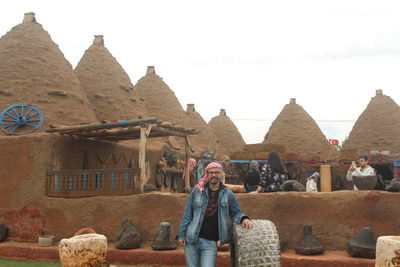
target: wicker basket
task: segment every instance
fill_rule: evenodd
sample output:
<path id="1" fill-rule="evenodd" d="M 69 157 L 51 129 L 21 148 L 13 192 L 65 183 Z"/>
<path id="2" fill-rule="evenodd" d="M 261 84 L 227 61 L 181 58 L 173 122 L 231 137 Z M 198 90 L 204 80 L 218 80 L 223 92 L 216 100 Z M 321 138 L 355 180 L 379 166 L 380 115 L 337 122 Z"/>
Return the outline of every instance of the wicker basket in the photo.
<path id="1" fill-rule="evenodd" d="M 353 176 L 353 182 L 359 190 L 373 190 L 377 182 L 377 176 L 373 175 L 374 176 Z"/>

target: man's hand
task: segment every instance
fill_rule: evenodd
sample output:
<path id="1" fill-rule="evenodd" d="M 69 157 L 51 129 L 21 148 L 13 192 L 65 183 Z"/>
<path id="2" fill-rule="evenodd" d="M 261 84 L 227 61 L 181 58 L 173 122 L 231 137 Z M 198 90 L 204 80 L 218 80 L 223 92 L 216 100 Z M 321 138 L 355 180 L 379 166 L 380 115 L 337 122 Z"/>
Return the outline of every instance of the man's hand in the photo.
<path id="1" fill-rule="evenodd" d="M 350 171 L 352 171 L 356 170 L 357 166 L 355 165 L 351 165 L 349 168 Z"/>
<path id="2" fill-rule="evenodd" d="M 186 244 L 186 243 L 185 239 L 178 239 L 178 241 L 181 246 L 185 246 Z"/>
<path id="3" fill-rule="evenodd" d="M 242 223 L 242 227 L 245 228 L 249 229 L 253 229 L 253 223 L 248 219 L 244 219 Z"/>

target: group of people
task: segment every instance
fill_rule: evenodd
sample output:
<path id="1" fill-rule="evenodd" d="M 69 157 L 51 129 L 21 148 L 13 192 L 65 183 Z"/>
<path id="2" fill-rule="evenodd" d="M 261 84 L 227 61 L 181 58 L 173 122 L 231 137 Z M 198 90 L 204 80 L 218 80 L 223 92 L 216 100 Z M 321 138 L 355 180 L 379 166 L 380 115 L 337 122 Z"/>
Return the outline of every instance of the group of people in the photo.
<path id="1" fill-rule="evenodd" d="M 246 174 L 244 178 L 244 185 L 247 192 L 255 192 L 259 193 L 266 192 L 273 192 L 280 191 L 280 186 L 288 180 L 288 174 L 283 166 L 278 153 L 274 152 L 270 152 L 267 163 L 260 166 L 257 161 L 254 160 L 250 162 L 249 166 L 249 170 Z"/>
<path id="2" fill-rule="evenodd" d="M 218 245 L 228 244 L 232 235 L 231 232 L 231 221 L 235 223 L 240 224 L 245 228 L 250 229 L 254 227 L 250 217 L 246 215 L 242 212 L 233 192 L 223 184 L 224 176 L 223 166 L 216 162 L 212 162 L 204 168 L 204 175 L 194 186 L 186 203 L 181 222 L 177 238 L 179 242 L 184 248 L 186 261 L 186 265 L 190 267 L 206 266 L 211 267 L 216 266 L 217 251 Z M 268 159 L 267 164 L 261 166 L 255 161 L 251 161 L 244 183 L 247 191 L 256 193 L 267 192 L 275 192 L 280 190 L 280 186 L 288 180 L 288 176 L 281 162 L 279 155 L 275 152 L 270 152 Z M 347 178 L 350 182 L 353 176 L 357 175 L 359 176 L 374 175 L 375 171 L 368 163 L 368 157 L 364 156 L 358 160 L 359 168 L 353 163 L 350 167 L 347 174 Z M 194 160 L 190 165 L 192 171 L 195 165 Z M 357 190 L 355 184 L 353 189 Z"/>

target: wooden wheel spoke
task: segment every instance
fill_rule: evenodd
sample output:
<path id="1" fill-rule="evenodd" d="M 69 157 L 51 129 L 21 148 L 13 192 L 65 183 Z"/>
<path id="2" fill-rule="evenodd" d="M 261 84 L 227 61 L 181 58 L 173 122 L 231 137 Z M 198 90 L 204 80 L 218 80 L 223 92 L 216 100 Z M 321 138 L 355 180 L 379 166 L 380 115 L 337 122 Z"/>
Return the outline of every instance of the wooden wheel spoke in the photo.
<path id="1" fill-rule="evenodd" d="M 15 119 L 16 121 L 17 119 L 17 117 L 16 117 L 11 114 L 7 112 L 9 111 L 5 112 L 5 115 L 7 115 Z"/>
<path id="2" fill-rule="evenodd" d="M 15 125 L 15 126 L 10 132 L 10 133 L 14 133 L 15 131 L 19 126 L 20 125 Z"/>
<path id="3" fill-rule="evenodd" d="M 10 124 L 3 127 L 4 129 L 7 128 L 17 125 L 18 124 L 13 123 L 15 124 Z"/>

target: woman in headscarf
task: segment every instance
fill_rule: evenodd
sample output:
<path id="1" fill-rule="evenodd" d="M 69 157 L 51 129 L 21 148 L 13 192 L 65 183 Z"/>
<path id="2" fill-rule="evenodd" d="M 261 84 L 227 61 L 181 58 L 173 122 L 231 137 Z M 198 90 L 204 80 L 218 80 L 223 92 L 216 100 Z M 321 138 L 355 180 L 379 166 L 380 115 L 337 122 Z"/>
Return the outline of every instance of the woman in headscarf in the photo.
<path id="1" fill-rule="evenodd" d="M 260 183 L 257 189 L 257 192 L 273 192 L 280 191 L 280 186 L 288 180 L 288 176 L 282 165 L 278 152 L 270 152 L 268 159 L 267 164 L 261 168 L 261 174 Z"/>
<path id="2" fill-rule="evenodd" d="M 260 173 L 259 169 L 259 165 L 257 161 L 253 160 L 249 162 L 249 169 L 244 178 L 244 186 L 247 192 L 249 192 L 256 191 L 260 182 L 261 173 Z"/>

